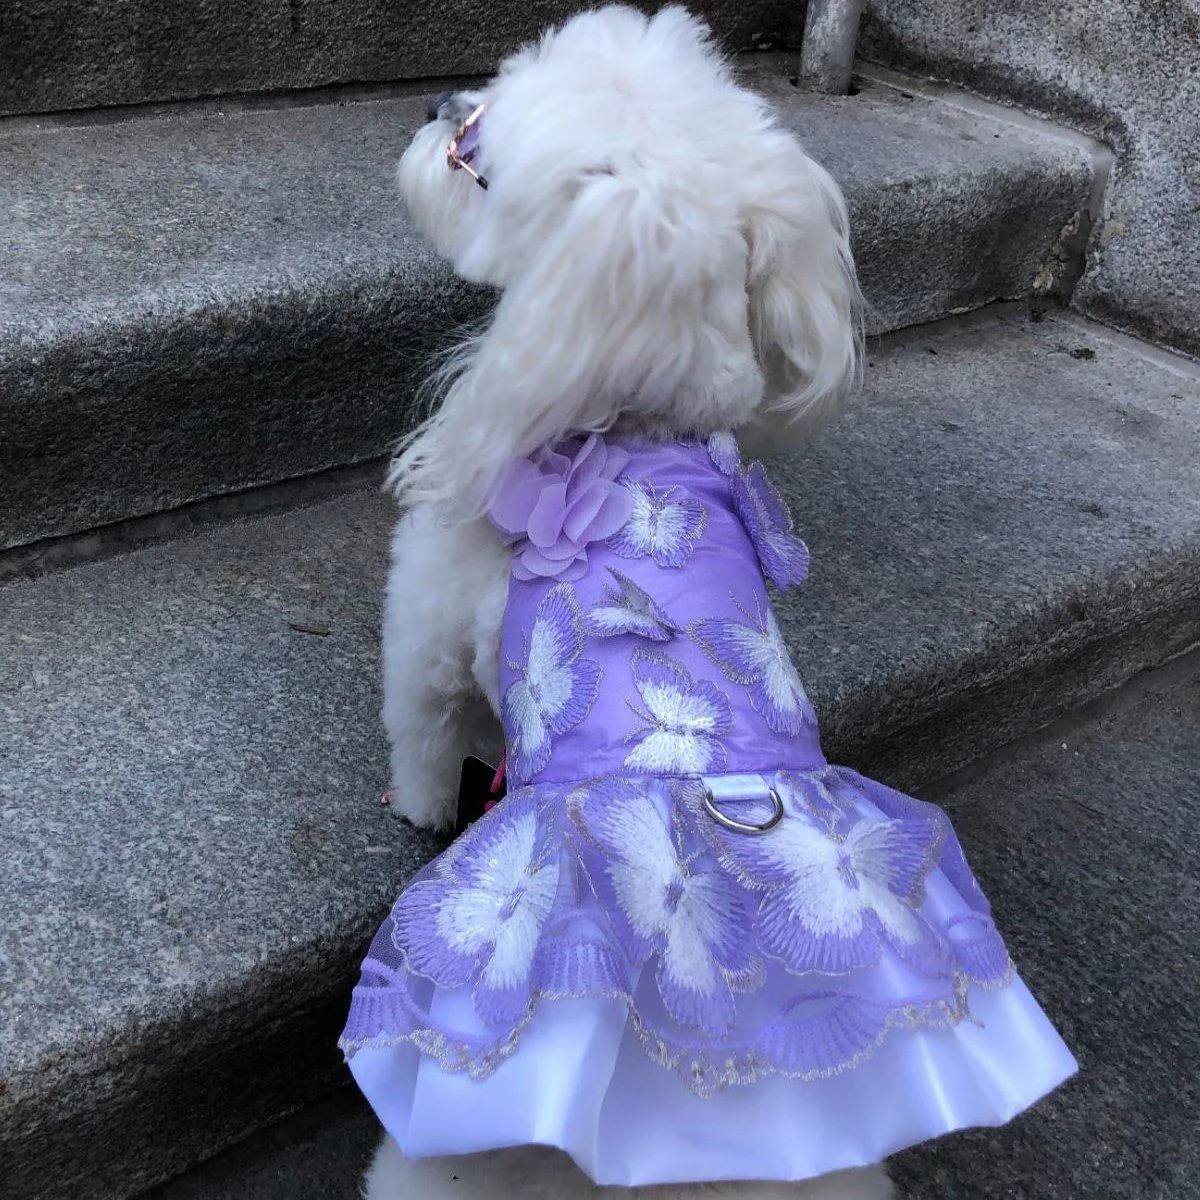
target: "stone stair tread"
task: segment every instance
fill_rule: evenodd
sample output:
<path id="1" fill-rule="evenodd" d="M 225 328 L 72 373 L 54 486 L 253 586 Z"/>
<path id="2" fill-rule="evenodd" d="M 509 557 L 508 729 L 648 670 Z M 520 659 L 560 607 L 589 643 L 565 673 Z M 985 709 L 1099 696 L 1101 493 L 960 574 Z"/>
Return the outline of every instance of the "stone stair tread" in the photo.
<path id="1" fill-rule="evenodd" d="M 0 549 L 55 537 L 194 500 L 377 456 L 408 426 L 412 393 L 445 329 L 482 313 L 487 296 L 456 282 L 413 234 L 393 190 L 393 167 L 427 100 L 402 87 L 397 94 L 305 104 L 217 101 L 168 108 L 126 120 L 18 118 L 0 123 L 0 239 L 8 246 L 0 276 Z M 744 69 L 846 187 L 853 214 L 858 260 L 878 330 L 928 320 L 1000 298 L 1026 295 L 1069 218 L 1088 204 L 1094 164 L 1077 140 L 866 80 L 857 97 L 823 98 L 790 87 L 785 58 L 768 54 L 745 59 Z"/>
<path id="2" fill-rule="evenodd" d="M 339 1072 L 332 1044 L 361 947 L 403 881 L 435 845 L 380 811 L 387 759 L 378 720 L 377 631 L 392 504 L 371 490 L 227 524 L 108 560 L 6 585 L 0 592 L 0 856 L 11 937 L 0 967 L 0 1156 L 18 1165 L 6 1197 L 44 1196 L 47 1177 L 78 1200 L 122 1194 L 165 1177 L 319 1093 Z M 814 556 L 810 584 L 781 604 L 780 618 L 822 719 L 829 756 L 909 786 L 938 777 L 1200 638 L 1200 498 L 1193 485 L 1200 393 L 1195 371 L 1074 317 L 1032 320 L 1015 307 L 891 336 L 872 351 L 865 397 L 815 444 L 777 463 L 775 473 Z"/>
<path id="3" fill-rule="evenodd" d="M 946 807 L 998 918 L 1018 967 L 1080 1060 L 1080 1075 L 1008 1127 L 955 1134 L 896 1156 L 892 1169 L 903 1200 L 941 1200 L 958 1195 L 976 1200 L 1056 1200 L 1090 1195 L 1112 1200 L 1191 1200 L 1200 1140 L 1195 1114 L 1200 1105 L 1200 1039 L 1195 1022 L 1181 1017 L 1200 984 L 1194 947 L 1200 938 L 1200 898 L 1194 868 L 1200 846 L 1200 656 L 1195 652 L 972 770 L 973 777 L 922 793 Z M 143 1200 L 357 1200 L 357 1185 L 380 1131 L 372 1113 L 349 1088 L 280 1123 L 147 1196 Z"/>
<path id="4" fill-rule="evenodd" d="M 1195 868 L 1200 848 L 1200 655 L 1194 651 L 1096 711 L 1050 730 L 1036 745 L 999 758 L 985 772 L 939 799 L 948 809 L 989 899 L 1017 966 L 1079 1060 L 1081 1073 L 1039 1107 L 1003 1129 L 971 1132 L 913 1149 L 895 1164 L 906 1200 L 935 1200 L 958 1195 L 985 1200 L 1103 1197 L 1107 1200 L 1186 1200 L 1195 1195 L 1200 1146 L 1200 1026 L 1188 1016 L 1200 982 L 1200 883 Z"/>

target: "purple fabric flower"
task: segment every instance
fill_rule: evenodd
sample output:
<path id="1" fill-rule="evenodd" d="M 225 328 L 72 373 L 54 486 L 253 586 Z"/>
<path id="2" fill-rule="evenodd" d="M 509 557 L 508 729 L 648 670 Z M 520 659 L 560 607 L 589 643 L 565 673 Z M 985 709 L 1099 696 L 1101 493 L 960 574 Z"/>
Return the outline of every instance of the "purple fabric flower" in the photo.
<path id="1" fill-rule="evenodd" d="M 528 458 L 515 460 L 504 472 L 493 493 L 488 514 L 514 547 L 513 573 L 518 580 L 552 579 L 576 580 L 586 571 L 588 543 L 604 540 L 619 531 L 633 513 L 633 498 L 627 489 L 614 482 L 630 460 L 627 451 L 609 445 L 595 433 L 582 443 L 565 443 L 560 451 L 544 447 Z"/>

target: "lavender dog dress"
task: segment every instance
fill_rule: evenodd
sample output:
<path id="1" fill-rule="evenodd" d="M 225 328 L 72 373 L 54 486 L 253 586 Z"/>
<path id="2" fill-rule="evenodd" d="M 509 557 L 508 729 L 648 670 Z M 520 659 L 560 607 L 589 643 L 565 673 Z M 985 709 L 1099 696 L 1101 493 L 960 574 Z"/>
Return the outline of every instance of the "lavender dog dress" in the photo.
<path id="1" fill-rule="evenodd" d="M 501 647 L 501 693 L 511 793 L 412 880 L 373 940 L 341 1044 L 356 1080 L 405 1154 L 419 1158 L 539 1142 L 563 1148 L 597 1184 L 628 1185 L 736 1179 L 795 1180 L 878 1161 L 900 1149 L 956 1128 L 1004 1123 L 1075 1072 L 1076 1063 L 1015 972 L 945 814 L 823 759 L 814 712 L 783 645 L 763 576 L 783 590 L 804 580 L 808 555 L 760 464 L 744 471 L 733 436 L 719 435 L 703 445 L 591 438 L 514 463 L 496 494 L 491 515 L 515 552 Z"/>

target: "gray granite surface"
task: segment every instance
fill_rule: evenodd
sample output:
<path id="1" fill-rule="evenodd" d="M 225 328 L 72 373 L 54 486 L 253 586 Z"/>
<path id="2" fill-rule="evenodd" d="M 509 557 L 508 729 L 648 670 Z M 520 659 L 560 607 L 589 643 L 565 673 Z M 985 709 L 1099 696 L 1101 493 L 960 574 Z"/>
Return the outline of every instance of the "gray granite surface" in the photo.
<path id="1" fill-rule="evenodd" d="M 1200 440 L 1200 371 L 1192 364 L 1075 317 L 1045 317 L 1016 308 L 902 333 L 869 356 L 866 392 L 825 438 L 780 469 L 780 483 L 817 563 L 804 591 L 782 608 L 781 622 L 802 664 L 830 662 L 823 739 L 835 752 L 909 784 L 952 770 L 975 757 L 980 741 L 1009 739 L 1200 638 L 1200 492 L 1195 456 Z"/>
<path id="2" fill-rule="evenodd" d="M 10 915 L 0 953 L 0 1150 L 10 1173 L 5 1199 L 114 1197 L 168 1176 L 324 1090 L 340 1071 L 333 1045 L 360 950 L 400 884 L 434 847 L 379 811 L 387 759 L 377 718 L 377 627 L 391 504 L 368 490 L 295 510 L 218 525 L 196 535 L 0 588 L 0 906 Z M 865 396 L 820 441 L 774 467 L 815 559 L 809 586 L 781 605 L 781 620 L 825 725 L 830 755 L 903 783 L 926 783 L 1200 638 L 1200 498 L 1193 484 L 1200 395 L 1194 375 L 1075 318 L 1029 319 L 1015 310 L 894 336 L 872 354 Z"/>
<path id="3" fill-rule="evenodd" d="M 1039 1107 L 1002 1130 L 977 1131 L 912 1151 L 898 1160 L 896 1174 L 908 1199 L 1035 1200 L 1192 1200 L 1200 1173 L 1200 1026 L 1193 1001 L 1200 984 L 1200 656 L 1193 654 L 1135 690 L 1129 701 L 1081 723 L 1058 728 L 1039 744 L 999 758 L 982 777 L 956 788 L 944 799 L 1023 976 L 1081 1063 L 1079 1075 Z"/>
<path id="4" fill-rule="evenodd" d="M 466 0 L 440 5 L 417 4 L 412 0 L 157 0 L 153 3 L 96 4 L 87 0 L 14 0 L 5 7 L 5 36 L 0 42 L 0 113 L 42 112 L 202 96 L 313 87 L 344 82 L 414 79 L 490 72 L 502 56 L 584 6 L 574 0 L 551 0 L 495 5 Z M 803 6 L 779 0 L 697 0 L 689 6 L 706 17 L 726 44 L 739 50 L 797 45 L 804 18 Z M 664 6 L 657 0 L 643 0 L 635 5 L 651 12 Z"/>
<path id="5" fill-rule="evenodd" d="M 249 1138 L 167 1184 L 145 1193 L 139 1200 L 361 1200 L 359 1184 L 381 1134 L 373 1114 L 352 1085 L 318 1101 L 268 1129 Z"/>
<path id="6" fill-rule="evenodd" d="M 1109 0 L 1075 0 L 1068 4 L 1031 4 L 1023 0 L 868 0 L 859 52 L 870 59 L 946 79 L 1064 121 L 1108 141 L 1117 152 L 1117 167 L 1104 219 L 1093 242 L 1093 264 L 1076 292 L 1076 303 L 1087 313 L 1200 355 L 1200 127 L 1200 5 L 1196 0 L 1114 3 Z"/>
<path id="7" fill-rule="evenodd" d="M 1191 1015 L 1190 999 L 1200 987 L 1200 877 L 1200 659 L 1194 654 L 1105 701 L 1103 711 L 1079 714 L 1032 741 L 1003 751 L 976 778 L 925 792 L 947 807 L 1025 979 L 1077 1054 L 1081 1075 L 1008 1127 L 951 1136 L 896 1157 L 892 1171 L 906 1200 L 1193 1200 L 1200 1163 L 1200 1027 Z M 222 1155 L 144 1200 L 356 1200 L 358 1180 L 379 1134 L 375 1119 L 357 1095 L 348 1089 Z"/>
<path id="8" fill-rule="evenodd" d="M 216 104 L 104 125 L 16 120 L 0 128 L 0 361 L 0 549 L 67 534 L 209 496 L 379 456 L 411 422 L 414 389 L 452 329 L 485 311 L 485 296 L 458 283 L 416 240 L 393 193 L 392 169 L 427 101 L 410 97 L 268 109 Z M 821 98 L 793 89 L 780 59 L 762 55 L 749 72 L 849 192 L 862 277 L 880 329 L 928 320 L 1001 297 L 1026 295 L 1063 226 L 1088 195 L 1092 165 L 1077 147 L 1056 137 L 873 85 L 855 98 Z"/>
<path id="9" fill-rule="evenodd" d="M 353 961 L 403 880 L 435 848 L 379 808 L 387 761 L 378 724 L 377 628 L 391 506 L 373 490 L 288 514 L 259 518 L 3 590 L 0 641 L 0 858 L 6 865 L 0 907 L 12 916 L 0 956 L 0 1158 L 12 1173 L 0 1194 L 11 1197 L 114 1195 L 221 1145 L 329 1083 L 339 1072 L 332 1038 L 354 975 Z"/>

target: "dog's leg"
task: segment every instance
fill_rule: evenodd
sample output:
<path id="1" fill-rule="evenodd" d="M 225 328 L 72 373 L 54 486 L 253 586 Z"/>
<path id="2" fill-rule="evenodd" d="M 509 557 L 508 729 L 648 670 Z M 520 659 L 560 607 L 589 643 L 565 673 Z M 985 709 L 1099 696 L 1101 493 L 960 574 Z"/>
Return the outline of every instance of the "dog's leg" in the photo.
<path id="1" fill-rule="evenodd" d="M 408 1160 L 391 1138 L 385 1136 L 367 1173 L 363 1190 L 364 1200 L 636 1200 L 653 1195 L 655 1200 L 678 1200 L 671 1189 L 657 1189 L 596 1187 L 563 1152 L 544 1146 L 528 1146 L 456 1156 Z"/>
<path id="2" fill-rule="evenodd" d="M 806 1184 L 806 1190 L 802 1194 L 804 1200 L 892 1200 L 897 1195 L 883 1163 L 873 1166 L 836 1172 L 815 1179 Z"/>
<path id="3" fill-rule="evenodd" d="M 394 537 L 383 634 L 384 722 L 391 744 L 392 810 L 421 826 L 446 827 L 453 823 L 462 752 L 480 741 L 481 691 L 494 709 L 498 702 L 498 640 L 511 556 L 486 521 L 441 525 L 436 510 L 421 506 L 400 521 Z"/>
<path id="4" fill-rule="evenodd" d="M 803 1183 L 731 1182 L 715 1184 L 683 1184 L 627 1188 L 594 1185 L 564 1153 L 545 1146 L 530 1146 L 458 1156 L 408 1160 L 390 1137 L 384 1136 L 364 1181 L 364 1200 L 882 1200 L 894 1200 L 895 1191 L 882 1165 L 836 1172 Z"/>

